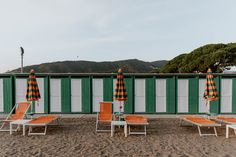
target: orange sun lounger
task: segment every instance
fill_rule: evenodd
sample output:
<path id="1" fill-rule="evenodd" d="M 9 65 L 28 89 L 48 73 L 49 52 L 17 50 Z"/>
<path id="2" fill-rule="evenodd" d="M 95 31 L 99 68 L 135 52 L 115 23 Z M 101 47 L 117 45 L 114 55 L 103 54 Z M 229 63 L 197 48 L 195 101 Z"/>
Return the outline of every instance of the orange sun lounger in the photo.
<path id="1" fill-rule="evenodd" d="M 18 102 L 18 104 L 17 102 L 11 111 L 6 118 L 7 119 L 1 120 L 0 120 L 2 123 L 1 128 L 0 126 L 0 131 L 10 131 L 10 129 L 6 129 L 4 128 L 6 124 L 10 124 L 10 122 L 18 120 L 22 120 L 25 116 L 30 106 L 30 102 Z M 15 112 L 13 115 L 14 110 Z M 13 130 L 15 131 L 18 129 Z"/>
<path id="2" fill-rule="evenodd" d="M 236 124 L 236 118 L 232 117 L 229 117 L 219 116 L 213 119 L 221 123 L 228 124 Z"/>
<path id="3" fill-rule="evenodd" d="M 213 135 L 217 136 L 216 126 L 217 127 L 222 125 L 218 123 L 217 123 L 214 121 L 203 117 L 197 116 L 186 116 L 184 117 L 180 120 L 185 121 L 192 124 L 193 125 L 197 126 L 199 133 L 200 136 L 209 135 Z M 206 134 L 207 133 L 203 134 L 201 131 L 201 127 L 212 127 L 214 130 L 214 134 L 208 134 L 210 133 Z"/>
<path id="4" fill-rule="evenodd" d="M 49 115 L 45 116 L 41 116 L 34 119 L 33 119 L 27 123 L 23 125 L 23 130 L 25 131 L 25 128 L 27 125 L 29 128 L 28 136 L 29 135 L 46 135 L 47 127 L 49 124 L 56 120 L 58 120 L 59 116 L 53 115 Z M 33 127 L 45 127 L 44 132 L 33 132 L 32 126 Z M 25 132 L 24 132 L 23 131 L 23 135 L 25 135 Z"/>
<path id="5" fill-rule="evenodd" d="M 125 120 L 127 123 L 129 129 L 127 130 L 129 130 L 129 134 L 144 134 L 146 137 L 146 126 L 149 124 L 146 117 L 138 115 L 127 115 L 125 118 Z M 143 132 L 131 131 L 130 126 L 144 126 L 144 130 Z"/>
<path id="6" fill-rule="evenodd" d="M 104 124 L 108 124 L 110 125 L 112 121 L 113 116 L 112 111 L 112 107 L 113 103 L 111 102 L 100 102 L 100 110 L 97 114 L 96 125 L 96 132 L 106 132 L 110 131 L 109 129 L 105 130 L 106 129 L 100 129 L 99 127 L 102 123 Z M 110 126 L 109 128 L 111 128 Z"/>

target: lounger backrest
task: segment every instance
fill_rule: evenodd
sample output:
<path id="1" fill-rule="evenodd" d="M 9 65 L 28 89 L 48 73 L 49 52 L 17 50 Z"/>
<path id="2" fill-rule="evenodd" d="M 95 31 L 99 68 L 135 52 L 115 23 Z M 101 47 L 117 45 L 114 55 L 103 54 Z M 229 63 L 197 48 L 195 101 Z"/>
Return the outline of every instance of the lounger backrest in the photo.
<path id="1" fill-rule="evenodd" d="M 100 102 L 100 114 L 112 114 L 112 102 Z"/>
<path id="2" fill-rule="evenodd" d="M 30 102 L 19 102 L 19 104 L 18 102 L 15 110 L 15 114 L 12 115 L 10 119 L 12 120 L 23 119 L 26 113 L 30 106 Z"/>
<path id="3" fill-rule="evenodd" d="M 112 120 L 112 102 L 100 102 L 100 106 L 99 119 L 102 120 L 108 120 L 108 121 Z"/>
<path id="4" fill-rule="evenodd" d="M 52 115 L 48 116 L 41 116 L 34 119 L 29 122 L 31 124 L 46 124 L 50 123 L 58 118 L 58 116 L 55 116 Z"/>

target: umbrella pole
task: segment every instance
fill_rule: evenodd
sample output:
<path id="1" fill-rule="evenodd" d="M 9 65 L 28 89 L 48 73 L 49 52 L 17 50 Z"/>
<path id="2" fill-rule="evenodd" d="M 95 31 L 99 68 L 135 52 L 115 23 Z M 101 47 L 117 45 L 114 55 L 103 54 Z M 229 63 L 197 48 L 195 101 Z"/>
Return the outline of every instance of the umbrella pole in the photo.
<path id="1" fill-rule="evenodd" d="M 31 101 L 31 115 L 33 111 L 33 101 Z"/>
<path id="2" fill-rule="evenodd" d="M 121 119 L 121 101 L 118 102 L 120 102 L 119 109 L 119 122 Z"/>
<path id="3" fill-rule="evenodd" d="M 33 113 L 34 115 L 33 110 L 34 101 L 31 101 L 31 113 L 30 114 L 32 120 L 33 118 Z"/>
<path id="4" fill-rule="evenodd" d="M 210 101 L 208 100 L 206 100 L 207 113 L 207 114 L 209 118 L 210 112 Z"/>

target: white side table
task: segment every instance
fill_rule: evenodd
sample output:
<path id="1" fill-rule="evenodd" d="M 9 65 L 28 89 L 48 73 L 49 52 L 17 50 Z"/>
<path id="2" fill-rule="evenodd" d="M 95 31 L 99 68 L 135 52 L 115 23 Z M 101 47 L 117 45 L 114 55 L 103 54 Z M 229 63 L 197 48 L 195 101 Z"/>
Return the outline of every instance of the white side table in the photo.
<path id="1" fill-rule="evenodd" d="M 113 137 L 115 130 L 115 126 L 124 126 L 124 133 L 126 138 L 127 136 L 127 122 L 125 121 L 112 121 L 111 124 L 111 137 Z"/>
<path id="2" fill-rule="evenodd" d="M 234 129 L 235 135 L 236 133 L 236 125 L 226 125 L 226 138 L 230 137 L 229 136 L 229 128 Z"/>
<path id="3" fill-rule="evenodd" d="M 12 134 L 13 128 L 12 130 L 13 125 L 19 125 L 17 126 L 23 125 L 29 122 L 31 120 L 21 119 L 23 120 L 18 120 L 10 122 L 10 134 Z M 25 135 L 25 129 L 24 131 L 25 127 L 23 127 L 23 135 Z"/>

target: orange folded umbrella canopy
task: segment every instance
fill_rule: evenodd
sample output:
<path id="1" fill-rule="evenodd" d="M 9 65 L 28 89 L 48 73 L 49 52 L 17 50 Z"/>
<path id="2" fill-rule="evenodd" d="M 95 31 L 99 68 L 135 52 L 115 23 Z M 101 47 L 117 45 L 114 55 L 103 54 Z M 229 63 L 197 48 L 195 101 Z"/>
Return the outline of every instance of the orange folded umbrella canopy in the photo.
<path id="1" fill-rule="evenodd" d="M 122 74 L 122 69 L 119 69 L 118 72 L 116 84 L 114 98 L 115 96 L 115 100 L 120 101 L 119 113 L 121 113 L 121 109 L 122 109 L 121 103 L 122 101 L 126 101 L 128 98 L 125 86 L 123 72 Z"/>
<path id="2" fill-rule="evenodd" d="M 30 102 L 37 101 L 41 98 L 37 82 L 33 68 L 30 72 L 29 78 L 27 80 L 27 88 L 26 97 L 27 101 L 32 101 Z M 32 111 L 32 105 L 31 107 L 31 113 Z"/>
<path id="3" fill-rule="evenodd" d="M 219 99 L 218 94 L 215 83 L 212 73 L 211 69 L 209 68 L 207 72 L 206 81 L 206 85 L 204 94 L 204 98 L 208 100 L 209 101 L 213 101 Z"/>
<path id="4" fill-rule="evenodd" d="M 124 82 L 124 77 L 122 71 L 122 69 L 119 69 L 118 72 L 116 84 L 115 93 L 115 100 L 122 101 L 124 101 L 128 99 L 128 98 Z"/>
<path id="5" fill-rule="evenodd" d="M 206 85 L 204 94 L 204 98 L 207 100 L 206 104 L 208 111 L 209 115 L 210 113 L 210 101 L 214 101 L 218 99 L 219 99 L 218 94 L 215 83 L 214 78 L 212 74 L 212 72 L 210 68 L 209 68 L 207 72 L 206 81 Z"/>

